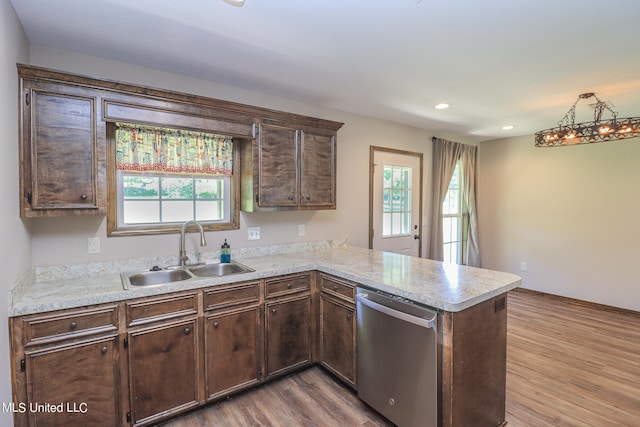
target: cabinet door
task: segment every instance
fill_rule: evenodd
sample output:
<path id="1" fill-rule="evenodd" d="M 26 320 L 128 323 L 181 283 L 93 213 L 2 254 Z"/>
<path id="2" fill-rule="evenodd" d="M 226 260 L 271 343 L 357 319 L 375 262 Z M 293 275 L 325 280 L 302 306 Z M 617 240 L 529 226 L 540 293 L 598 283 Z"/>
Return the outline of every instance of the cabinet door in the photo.
<path id="1" fill-rule="evenodd" d="M 310 362 L 310 351 L 311 321 L 310 317 L 311 307 L 311 300 L 309 295 L 303 295 L 295 298 L 270 301 L 265 303 L 266 321 L 266 361 L 267 377 L 280 373 L 287 370 Z"/>
<path id="2" fill-rule="evenodd" d="M 356 327 L 355 310 L 353 306 L 343 304 L 332 298 L 322 294 L 320 299 L 321 335 L 320 358 L 323 365 L 350 385 L 356 387 Z"/>
<path id="3" fill-rule="evenodd" d="M 25 353 L 28 405 L 25 409 L 29 416 L 29 426 L 113 426 L 120 425 L 124 419 L 119 416 L 118 354 L 117 337 L 107 337 L 40 350 L 31 350 Z"/>
<path id="4" fill-rule="evenodd" d="M 195 319 L 185 321 L 143 329 L 129 333 L 129 358 L 131 405 L 134 425 L 148 424 L 163 416 L 198 405 L 198 390 L 199 368 L 197 348 L 198 342 Z"/>
<path id="5" fill-rule="evenodd" d="M 29 217 L 28 212 L 43 210 L 98 209 L 97 180 L 97 141 L 96 98 L 79 90 L 66 89 L 65 93 L 57 93 L 55 84 L 48 89 L 41 85 L 39 89 L 26 89 L 23 109 L 23 168 L 24 214 Z"/>
<path id="6" fill-rule="evenodd" d="M 335 137 L 332 135 L 326 135 L 302 130 L 301 147 L 301 181 L 300 202 L 301 206 L 310 207 L 335 208 L 336 177 L 335 170 L 336 166 L 335 159 Z"/>
<path id="7" fill-rule="evenodd" d="M 205 353 L 206 385 L 208 398 L 213 398 L 245 386 L 259 382 L 260 378 L 259 371 L 260 358 L 259 354 L 260 326 L 260 309 L 257 305 L 224 313 L 212 315 L 206 319 L 205 328 Z"/>
<path id="8" fill-rule="evenodd" d="M 258 162 L 259 166 L 258 203 L 260 207 L 269 207 L 298 206 L 298 172 L 297 161 L 298 131 L 293 128 L 265 124 L 261 124 L 259 135 L 259 153 Z"/>

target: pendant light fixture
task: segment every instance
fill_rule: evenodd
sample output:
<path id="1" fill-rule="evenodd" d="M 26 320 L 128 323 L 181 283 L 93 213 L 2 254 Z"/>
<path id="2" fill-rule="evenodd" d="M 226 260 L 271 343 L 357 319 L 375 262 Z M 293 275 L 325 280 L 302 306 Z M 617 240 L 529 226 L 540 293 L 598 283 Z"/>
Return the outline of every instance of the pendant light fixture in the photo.
<path id="1" fill-rule="evenodd" d="M 581 94 L 555 128 L 546 129 L 535 134 L 535 147 L 549 147 L 585 144 L 636 137 L 640 137 L 640 117 L 634 117 L 618 119 L 617 114 L 606 102 L 602 101 L 592 92 Z M 583 99 L 593 98 L 597 101 L 593 106 L 594 110 L 594 120 L 591 122 L 575 123 L 575 114 L 576 104 Z M 606 110 L 611 114 L 612 118 L 603 120 L 602 115 Z"/>
<path id="2" fill-rule="evenodd" d="M 230 5 L 238 7 L 242 7 L 244 5 L 245 1 L 246 0 L 222 0 L 226 3 Z"/>

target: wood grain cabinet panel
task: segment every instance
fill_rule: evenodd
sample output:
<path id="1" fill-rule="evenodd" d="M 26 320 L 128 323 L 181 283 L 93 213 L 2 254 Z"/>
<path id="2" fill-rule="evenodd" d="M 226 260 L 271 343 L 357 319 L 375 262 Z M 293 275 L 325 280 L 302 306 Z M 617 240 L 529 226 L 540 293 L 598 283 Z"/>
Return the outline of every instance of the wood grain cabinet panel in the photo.
<path id="1" fill-rule="evenodd" d="M 22 76 L 23 69 L 19 68 L 21 75 L 21 150 L 21 217 L 51 216 L 80 214 L 85 215 L 98 215 L 106 213 L 106 197 L 104 191 L 105 164 L 105 126 L 99 118 L 101 109 L 97 91 L 71 85 L 30 80 Z"/>
<path id="2" fill-rule="evenodd" d="M 200 370 L 198 360 L 198 336 L 196 318 L 167 323 L 163 323 L 128 333 L 128 351 L 131 412 L 132 423 L 134 426 L 150 424 L 170 415 L 199 405 L 198 393 Z"/>
<path id="3" fill-rule="evenodd" d="M 296 207 L 298 203 L 299 192 L 298 181 L 298 145 L 299 131 L 293 128 L 264 124 L 260 124 L 259 130 L 258 159 L 258 204 L 263 207 Z"/>
<path id="4" fill-rule="evenodd" d="M 256 384 L 260 381 L 260 349 L 259 345 L 261 337 L 260 307 L 256 305 L 224 312 L 214 313 L 206 318 L 205 327 L 205 373 L 206 387 L 208 399 L 212 399 L 251 385 Z"/>
<path id="5" fill-rule="evenodd" d="M 277 299 L 265 302 L 266 332 L 266 372 L 267 378 L 283 373 L 311 362 L 311 295 L 303 294 L 295 297 Z"/>
<path id="6" fill-rule="evenodd" d="M 355 306 L 344 302 L 332 296 L 322 293 L 320 299 L 320 363 L 352 387 L 356 387 L 356 327 Z"/>
<path id="7" fill-rule="evenodd" d="M 25 352 L 25 364 L 28 402 L 21 402 L 29 405 L 25 408 L 29 419 L 29 426 L 115 426 L 121 423 L 119 407 L 118 354 L 117 337 L 110 336 L 46 348 L 38 348 Z M 40 406 L 45 404 L 54 405 L 55 408 Z M 17 425 L 22 425 L 18 419 Z"/>
<path id="8" fill-rule="evenodd" d="M 335 135 L 302 130 L 300 145 L 301 156 L 300 165 L 300 205 L 306 207 L 314 207 L 320 209 L 334 209 L 336 205 L 335 197 L 336 189 L 336 168 Z"/>

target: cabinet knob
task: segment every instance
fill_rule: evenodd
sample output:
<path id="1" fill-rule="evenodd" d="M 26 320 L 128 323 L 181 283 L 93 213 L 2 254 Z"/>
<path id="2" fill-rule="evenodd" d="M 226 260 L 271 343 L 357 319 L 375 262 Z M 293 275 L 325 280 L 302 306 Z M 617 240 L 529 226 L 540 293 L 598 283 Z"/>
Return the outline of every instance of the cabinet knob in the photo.
<path id="1" fill-rule="evenodd" d="M 293 196 L 289 196 L 288 199 L 289 200 L 291 201 L 295 199 L 294 198 Z"/>
<path id="2" fill-rule="evenodd" d="M 70 330 L 75 330 L 77 327 L 77 322 L 73 321 L 75 322 L 71 322 L 69 328 L 70 326 Z"/>
<path id="3" fill-rule="evenodd" d="M 88 194 L 83 194 L 79 197 L 83 200 L 86 200 L 88 196 L 86 195 Z"/>
<path id="4" fill-rule="evenodd" d="M 101 348 L 101 352 L 104 354 L 107 353 L 108 349 L 106 346 L 104 346 Z"/>
<path id="5" fill-rule="evenodd" d="M 219 327 L 219 323 L 218 322 L 214 322 L 213 325 L 214 328 L 218 328 Z"/>
<path id="6" fill-rule="evenodd" d="M 272 312 L 274 315 L 277 311 L 277 309 L 276 308 L 272 308 Z"/>
<path id="7" fill-rule="evenodd" d="M 187 326 L 184 330 L 185 335 L 189 335 L 191 333 L 191 329 L 188 327 Z"/>
<path id="8" fill-rule="evenodd" d="M 334 285 L 333 289 L 334 291 L 338 291 L 339 287 L 338 285 Z"/>
<path id="9" fill-rule="evenodd" d="M 287 289 L 292 289 L 292 284 L 290 283 L 287 284 Z"/>
<path id="10" fill-rule="evenodd" d="M 350 320 L 352 319 L 352 313 L 350 312 L 348 312 L 346 316 L 347 319 Z"/>

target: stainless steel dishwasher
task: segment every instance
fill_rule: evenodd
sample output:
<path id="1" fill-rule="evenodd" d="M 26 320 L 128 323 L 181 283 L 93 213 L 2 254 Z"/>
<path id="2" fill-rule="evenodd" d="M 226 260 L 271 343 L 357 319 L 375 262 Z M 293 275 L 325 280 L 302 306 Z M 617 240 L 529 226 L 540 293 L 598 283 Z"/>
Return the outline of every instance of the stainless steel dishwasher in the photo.
<path id="1" fill-rule="evenodd" d="M 437 389 L 437 312 L 424 307 L 402 298 L 363 288 L 357 288 L 357 343 L 358 347 L 357 366 L 357 393 L 361 399 L 399 427 L 431 427 L 437 425 L 438 394 Z"/>

